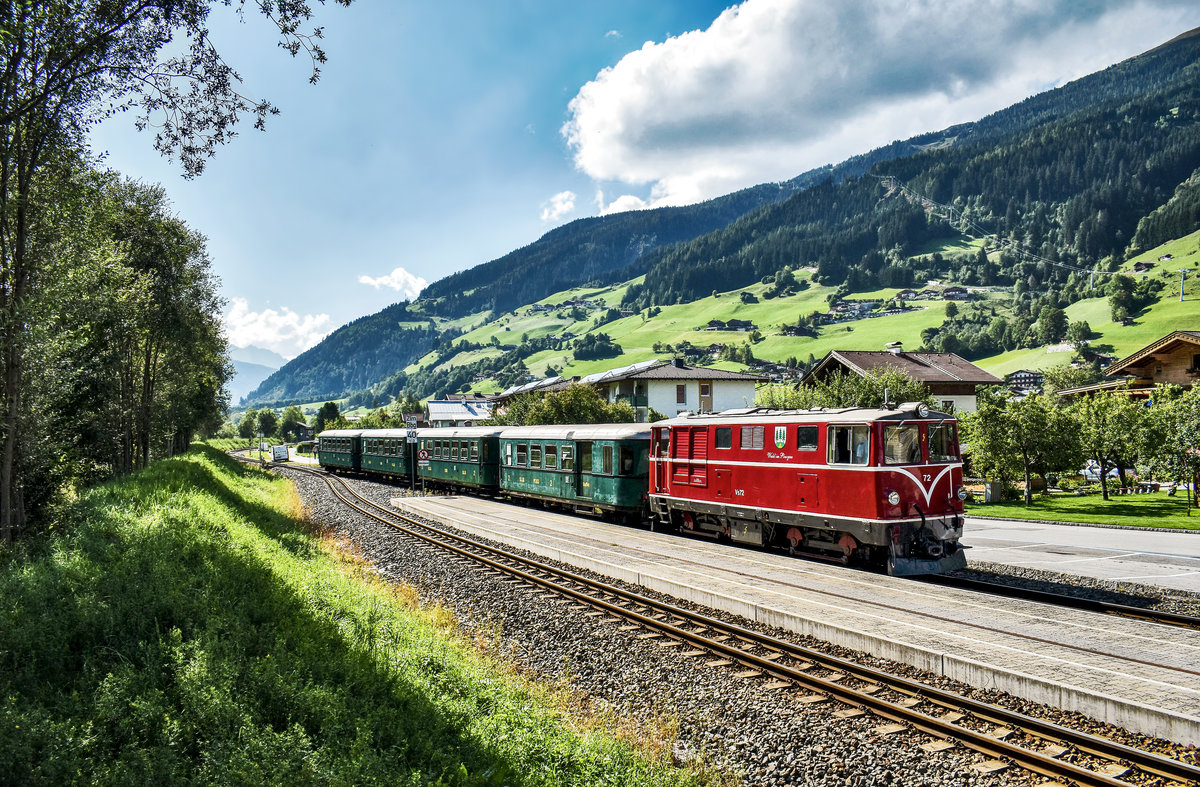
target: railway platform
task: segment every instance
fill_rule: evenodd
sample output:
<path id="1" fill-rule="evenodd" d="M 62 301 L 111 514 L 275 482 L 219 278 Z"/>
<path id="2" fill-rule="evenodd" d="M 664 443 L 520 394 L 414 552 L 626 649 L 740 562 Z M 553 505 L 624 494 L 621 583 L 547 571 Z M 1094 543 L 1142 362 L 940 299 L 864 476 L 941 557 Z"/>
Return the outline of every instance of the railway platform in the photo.
<path id="1" fill-rule="evenodd" d="M 980 687 L 1001 690 L 1037 702 L 1082 713 L 1122 727 L 1192 745 L 1200 743 L 1200 632 L 1025 601 L 991 596 L 729 546 L 472 497 L 401 497 L 391 501 L 397 509 L 450 524 L 464 531 L 575 566 L 767 624 L 901 662 Z"/>

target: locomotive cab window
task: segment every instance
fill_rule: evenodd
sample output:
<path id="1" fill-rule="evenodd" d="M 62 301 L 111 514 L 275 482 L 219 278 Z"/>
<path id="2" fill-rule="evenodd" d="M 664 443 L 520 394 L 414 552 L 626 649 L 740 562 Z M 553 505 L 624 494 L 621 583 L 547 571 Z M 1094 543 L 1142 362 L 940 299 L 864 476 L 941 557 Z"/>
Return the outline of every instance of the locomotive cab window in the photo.
<path id="1" fill-rule="evenodd" d="M 865 425 L 829 426 L 828 451 L 828 463 L 833 464 L 847 464 L 864 465 L 868 463 L 869 451 L 869 427 Z"/>
<path id="2" fill-rule="evenodd" d="M 929 462 L 952 462 L 958 460 L 957 443 L 954 426 L 950 424 L 941 424 L 939 425 L 931 425 L 928 430 L 929 454 Z"/>
<path id="3" fill-rule="evenodd" d="M 714 444 L 716 448 L 732 448 L 732 427 L 718 427 L 715 431 L 715 442 Z"/>
<path id="4" fill-rule="evenodd" d="M 919 464 L 921 460 L 920 433 L 918 425 L 885 426 L 884 436 L 884 460 L 886 464 Z"/>
<path id="5" fill-rule="evenodd" d="M 818 439 L 819 431 L 817 426 L 798 426 L 796 438 L 796 450 L 801 451 L 814 451 L 818 449 Z"/>

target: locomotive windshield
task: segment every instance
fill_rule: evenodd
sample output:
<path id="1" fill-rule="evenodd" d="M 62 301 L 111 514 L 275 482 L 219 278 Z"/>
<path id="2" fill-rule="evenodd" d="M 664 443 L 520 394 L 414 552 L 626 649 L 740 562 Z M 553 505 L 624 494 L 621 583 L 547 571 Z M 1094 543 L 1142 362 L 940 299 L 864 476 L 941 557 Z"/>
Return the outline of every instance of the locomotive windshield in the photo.
<path id="1" fill-rule="evenodd" d="M 929 426 L 929 449 L 931 462 L 946 462 L 957 461 L 958 457 L 955 429 L 954 424 L 942 424 Z"/>
<path id="2" fill-rule="evenodd" d="M 901 426 L 889 426 L 885 428 L 884 460 L 886 464 L 921 464 L 920 430 L 917 425 L 903 425 Z"/>

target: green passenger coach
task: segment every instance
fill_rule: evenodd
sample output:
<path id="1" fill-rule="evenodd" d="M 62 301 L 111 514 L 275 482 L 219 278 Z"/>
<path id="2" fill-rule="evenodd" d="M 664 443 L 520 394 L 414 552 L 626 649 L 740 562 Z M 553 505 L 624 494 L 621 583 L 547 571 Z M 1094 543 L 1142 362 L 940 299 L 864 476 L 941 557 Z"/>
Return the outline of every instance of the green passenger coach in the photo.
<path id="1" fill-rule="evenodd" d="M 361 442 L 362 430 L 335 429 L 322 431 L 317 438 L 317 450 L 318 462 L 322 467 L 331 468 L 344 468 L 356 471 L 360 469 L 361 453 Z"/>
<path id="2" fill-rule="evenodd" d="M 407 441 L 407 431 L 402 429 L 377 429 L 364 431 L 361 437 L 362 446 L 361 469 L 365 471 L 411 479 L 413 474 L 413 451 Z"/>
<path id="3" fill-rule="evenodd" d="M 512 427 L 505 429 L 500 436 L 501 468 L 501 487 L 511 497 L 521 497 L 558 503 L 570 509 L 595 513 L 611 512 L 623 515 L 636 515 L 643 510 L 647 496 L 648 482 L 650 426 L 644 424 L 588 425 Z"/>
<path id="4" fill-rule="evenodd" d="M 419 430 L 418 476 L 425 482 L 437 486 L 459 487 L 494 493 L 499 485 L 499 436 L 504 427 L 473 426 L 429 428 Z"/>

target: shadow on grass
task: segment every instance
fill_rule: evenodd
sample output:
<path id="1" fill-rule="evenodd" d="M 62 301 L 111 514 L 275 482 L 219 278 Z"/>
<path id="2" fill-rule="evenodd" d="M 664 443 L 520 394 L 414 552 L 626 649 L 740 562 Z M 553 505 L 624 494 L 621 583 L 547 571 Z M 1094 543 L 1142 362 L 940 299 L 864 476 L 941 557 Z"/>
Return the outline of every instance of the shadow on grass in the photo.
<path id="1" fill-rule="evenodd" d="M 497 756 L 461 734 L 472 707 L 459 696 L 452 712 L 436 705 L 353 643 L 327 618 L 316 614 L 260 558 L 234 544 L 222 529 L 187 521 L 187 507 L 156 513 L 158 527 L 132 522 L 112 488 L 97 503 L 80 506 L 83 519 L 66 535 L 46 542 L 25 560 L 10 560 L 0 571 L 0 783 L 213 781 L 219 783 L 395 782 L 522 783 L 521 764 Z M 135 482 L 141 488 L 202 489 L 301 558 L 313 550 L 291 519 L 235 493 L 209 464 L 185 460 L 160 463 Z M 257 473 L 209 449 L 208 459 L 235 478 Z"/>

